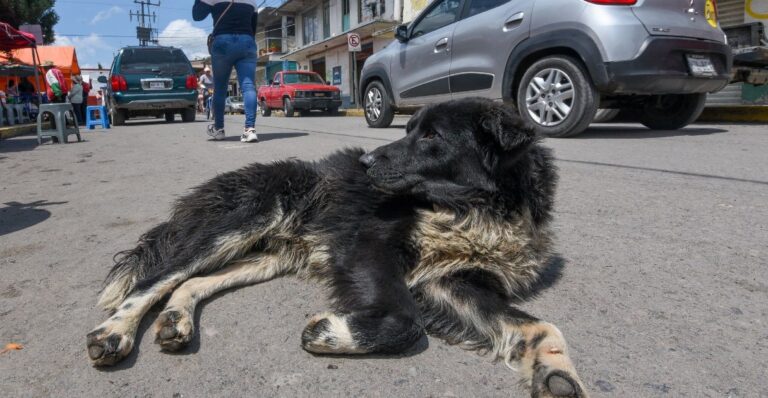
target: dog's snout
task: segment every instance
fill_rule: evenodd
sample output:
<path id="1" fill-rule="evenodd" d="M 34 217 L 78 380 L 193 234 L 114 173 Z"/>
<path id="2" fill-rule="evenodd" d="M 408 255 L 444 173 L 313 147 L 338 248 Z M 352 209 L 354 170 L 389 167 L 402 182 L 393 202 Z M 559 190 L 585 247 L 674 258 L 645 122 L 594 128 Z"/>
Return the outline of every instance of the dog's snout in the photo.
<path id="1" fill-rule="evenodd" d="M 374 155 L 370 153 L 367 153 L 362 155 L 359 159 L 360 162 L 367 167 L 371 167 L 375 164 L 375 159 Z"/>

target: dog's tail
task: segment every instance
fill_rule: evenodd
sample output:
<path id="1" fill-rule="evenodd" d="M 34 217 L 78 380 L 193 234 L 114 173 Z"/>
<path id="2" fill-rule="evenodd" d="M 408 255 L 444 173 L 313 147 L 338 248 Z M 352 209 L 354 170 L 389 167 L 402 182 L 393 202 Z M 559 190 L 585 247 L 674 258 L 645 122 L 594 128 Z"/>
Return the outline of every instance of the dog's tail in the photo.
<path id="1" fill-rule="evenodd" d="M 114 257 L 115 264 L 107 276 L 105 283 L 98 302 L 99 306 L 108 311 L 114 311 L 134 289 L 139 281 L 156 272 L 162 267 L 164 262 L 165 244 L 168 240 L 168 223 L 162 223 L 141 236 L 138 244 L 135 248 L 117 253 Z"/>

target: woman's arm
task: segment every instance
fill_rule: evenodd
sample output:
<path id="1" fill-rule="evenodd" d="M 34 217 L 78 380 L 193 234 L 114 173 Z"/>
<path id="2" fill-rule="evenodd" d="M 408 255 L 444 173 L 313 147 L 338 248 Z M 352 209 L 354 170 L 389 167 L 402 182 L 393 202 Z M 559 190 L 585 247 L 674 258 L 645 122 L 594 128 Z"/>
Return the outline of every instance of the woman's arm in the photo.
<path id="1" fill-rule="evenodd" d="M 202 2 L 201 0 L 195 0 L 192 12 L 193 16 L 193 20 L 200 21 L 206 18 L 212 11 L 212 6 Z"/>

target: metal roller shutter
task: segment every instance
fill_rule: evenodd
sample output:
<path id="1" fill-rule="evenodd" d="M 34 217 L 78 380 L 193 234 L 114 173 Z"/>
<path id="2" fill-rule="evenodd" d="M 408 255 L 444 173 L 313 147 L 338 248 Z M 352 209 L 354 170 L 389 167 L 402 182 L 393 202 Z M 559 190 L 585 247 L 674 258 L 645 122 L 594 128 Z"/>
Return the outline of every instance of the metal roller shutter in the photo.
<path id="1" fill-rule="evenodd" d="M 717 5 L 719 22 L 722 27 L 728 27 L 744 23 L 744 18 L 745 0 L 718 0 Z M 743 101 L 741 97 L 742 89 L 742 83 L 728 85 L 720 92 L 713 94 L 709 94 L 707 101 L 707 106 L 716 106 L 741 105 Z"/>
<path id="2" fill-rule="evenodd" d="M 744 23 L 745 0 L 720 0 L 717 2 L 718 16 L 721 26 L 726 27 L 732 26 Z"/>

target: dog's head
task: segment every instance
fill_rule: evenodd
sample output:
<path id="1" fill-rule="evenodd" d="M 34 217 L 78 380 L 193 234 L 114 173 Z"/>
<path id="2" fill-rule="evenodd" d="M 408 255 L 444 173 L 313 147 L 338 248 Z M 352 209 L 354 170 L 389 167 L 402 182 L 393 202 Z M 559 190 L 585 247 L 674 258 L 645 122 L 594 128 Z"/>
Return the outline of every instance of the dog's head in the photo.
<path id="1" fill-rule="evenodd" d="M 530 148 L 537 140 L 535 133 L 523 123 L 513 109 L 501 103 L 481 98 L 470 98 L 441 103 L 425 107 L 415 114 L 407 124 L 406 137 L 363 155 L 359 160 L 368 168 L 367 173 L 378 189 L 398 194 L 425 194 L 429 197 L 444 197 L 453 193 L 485 191 L 492 192 L 496 190 L 499 174 Z"/>

